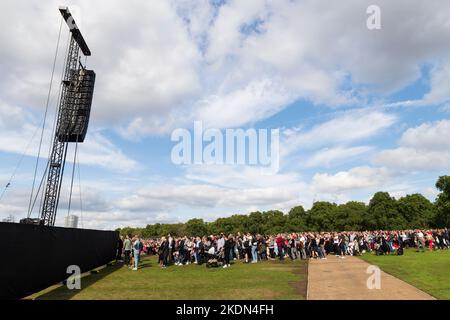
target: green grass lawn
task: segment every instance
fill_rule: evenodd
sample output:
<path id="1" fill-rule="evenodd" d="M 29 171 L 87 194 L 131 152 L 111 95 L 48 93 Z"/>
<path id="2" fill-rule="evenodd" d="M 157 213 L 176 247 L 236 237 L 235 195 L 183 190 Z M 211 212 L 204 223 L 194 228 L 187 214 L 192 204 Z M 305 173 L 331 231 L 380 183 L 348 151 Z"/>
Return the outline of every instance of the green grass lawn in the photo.
<path id="1" fill-rule="evenodd" d="M 384 271 L 422 290 L 439 299 L 450 299 L 450 250 L 429 252 L 417 252 L 413 249 L 407 249 L 402 257 L 393 255 L 385 256 L 378 256 L 368 253 L 362 256 L 362 259 L 370 263 L 379 267 Z"/>
<path id="2" fill-rule="evenodd" d="M 234 263 L 229 269 L 215 268 L 208 268 L 204 265 L 172 266 L 166 269 L 161 269 L 157 264 L 156 257 L 144 259 L 141 264 L 142 268 L 137 271 L 133 271 L 118 264 L 100 269 L 97 274 L 88 274 L 81 279 L 81 290 L 69 290 L 64 286 L 54 286 L 31 296 L 30 299 L 50 299 L 54 300 L 79 299 L 179 299 L 201 300 L 238 299 L 305 299 L 306 295 L 307 270 L 305 261 L 270 261 L 254 264 Z"/>

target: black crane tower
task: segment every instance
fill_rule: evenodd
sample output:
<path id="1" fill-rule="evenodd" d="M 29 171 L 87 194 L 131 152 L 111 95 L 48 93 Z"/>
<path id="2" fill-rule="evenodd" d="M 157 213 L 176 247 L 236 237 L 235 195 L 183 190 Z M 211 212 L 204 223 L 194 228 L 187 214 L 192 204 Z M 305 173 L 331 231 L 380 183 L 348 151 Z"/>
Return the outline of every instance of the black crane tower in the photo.
<path id="1" fill-rule="evenodd" d="M 55 225 L 55 220 L 58 207 L 65 164 L 68 146 L 71 143 L 83 143 L 86 134 L 88 126 L 95 81 L 95 72 L 92 70 L 87 70 L 81 62 L 82 54 L 86 57 L 91 55 L 90 50 L 83 37 L 72 15 L 67 7 L 60 7 L 59 10 L 69 28 L 71 35 L 67 54 L 63 80 L 61 88 L 60 100 L 58 102 L 57 119 L 51 152 L 48 164 L 48 173 L 45 186 L 45 191 L 40 216 L 40 224 L 51 226 Z"/>

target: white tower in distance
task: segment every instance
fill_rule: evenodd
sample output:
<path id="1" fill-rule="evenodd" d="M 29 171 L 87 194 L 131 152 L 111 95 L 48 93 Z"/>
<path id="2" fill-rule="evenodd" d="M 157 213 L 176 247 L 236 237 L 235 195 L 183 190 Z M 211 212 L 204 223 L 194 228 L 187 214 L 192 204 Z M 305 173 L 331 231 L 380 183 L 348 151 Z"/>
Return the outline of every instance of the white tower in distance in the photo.
<path id="1" fill-rule="evenodd" d="M 78 224 L 78 220 L 79 220 L 78 216 L 74 215 L 69 215 L 65 217 L 65 227 L 68 228 L 77 228 Z"/>

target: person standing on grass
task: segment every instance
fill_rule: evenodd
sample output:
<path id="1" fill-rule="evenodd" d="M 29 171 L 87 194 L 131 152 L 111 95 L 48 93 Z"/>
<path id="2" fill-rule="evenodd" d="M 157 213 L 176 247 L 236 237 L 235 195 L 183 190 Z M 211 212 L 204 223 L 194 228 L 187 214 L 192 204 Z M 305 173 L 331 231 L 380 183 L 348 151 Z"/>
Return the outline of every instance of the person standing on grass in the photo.
<path id="1" fill-rule="evenodd" d="M 159 257 L 160 265 L 162 268 L 166 268 L 168 264 L 169 250 L 169 244 L 168 240 L 164 237 L 162 237 L 162 241 L 159 248 Z"/>
<path id="2" fill-rule="evenodd" d="M 258 251 L 260 256 L 260 260 L 267 260 L 267 244 L 266 239 L 264 236 L 260 236 L 260 238 L 258 246 Z"/>
<path id="3" fill-rule="evenodd" d="M 135 236 L 135 240 L 133 244 L 134 263 L 134 268 L 131 270 L 136 271 L 138 270 L 138 265 L 140 261 L 140 255 L 143 248 L 143 244 L 139 236 Z"/>
<path id="4" fill-rule="evenodd" d="M 249 261 L 249 257 L 251 249 L 250 248 L 248 235 L 244 235 L 242 241 L 243 254 L 245 259 L 245 263 L 248 263 Z"/>
<path id="5" fill-rule="evenodd" d="M 444 249 L 446 248 L 445 231 L 443 230 L 438 230 L 437 232 L 437 236 L 439 240 L 439 245 L 440 249 Z"/>
<path id="6" fill-rule="evenodd" d="M 280 235 L 282 234 L 278 234 L 276 240 L 275 240 L 277 248 L 279 259 L 282 260 L 284 259 L 283 244 L 284 241 L 282 236 Z"/>
<path id="7" fill-rule="evenodd" d="M 168 234 L 168 245 L 169 249 L 168 256 L 168 261 L 170 264 L 173 260 L 173 255 L 175 247 L 174 242 L 174 240 L 171 235 L 172 234 Z"/>
<path id="8" fill-rule="evenodd" d="M 433 247 L 434 239 L 430 230 L 428 233 L 427 231 L 427 238 L 429 249 L 429 251 L 433 251 Z"/>
<path id="9" fill-rule="evenodd" d="M 299 240 L 298 243 L 298 250 L 300 257 L 300 259 L 304 260 L 307 259 L 307 256 L 305 248 L 305 237 L 302 235 Z"/>
<path id="10" fill-rule="evenodd" d="M 423 251 L 425 250 L 425 245 L 424 234 L 419 230 L 416 231 L 417 245 L 418 252 L 419 248 Z"/>
<path id="11" fill-rule="evenodd" d="M 232 249 L 234 246 L 233 236 L 230 234 L 228 237 L 226 236 L 223 237 L 224 241 L 224 264 L 223 268 L 227 268 L 230 267 L 230 256 L 232 253 Z"/>
<path id="12" fill-rule="evenodd" d="M 450 234 L 448 229 L 446 228 L 443 233 L 443 237 L 445 245 L 448 248 L 450 248 Z"/>
<path id="13" fill-rule="evenodd" d="M 194 250 L 194 255 L 195 259 L 194 263 L 196 264 L 200 264 L 201 263 L 200 258 L 201 251 L 202 247 L 202 242 L 199 236 L 197 236 L 195 241 Z"/>
<path id="14" fill-rule="evenodd" d="M 120 236 L 118 240 L 117 251 L 117 255 L 116 260 L 120 262 L 124 261 L 123 260 L 122 258 L 123 248 L 123 236 Z"/>
<path id="15" fill-rule="evenodd" d="M 250 239 L 251 250 L 252 262 L 250 263 L 257 263 L 258 259 L 257 254 L 257 249 L 258 241 L 256 237 L 257 236 L 251 235 L 249 241 Z"/>
<path id="16" fill-rule="evenodd" d="M 130 257 L 132 249 L 132 243 L 129 236 L 128 234 L 125 239 L 123 244 L 124 248 L 124 265 L 126 266 L 130 266 Z"/>
<path id="17" fill-rule="evenodd" d="M 318 245 L 319 255 L 320 259 L 326 259 L 325 243 L 325 239 L 323 235 L 319 235 L 321 236 L 318 236 Z"/>
<path id="18" fill-rule="evenodd" d="M 268 242 L 268 256 L 270 260 L 274 259 L 275 253 L 275 242 L 273 237 L 271 236 L 270 235 Z"/>
<path id="19" fill-rule="evenodd" d="M 230 244 L 229 253 L 230 260 L 235 260 L 234 255 L 236 243 L 234 236 L 231 233 L 230 235 L 229 233 L 228 238 Z"/>
<path id="20" fill-rule="evenodd" d="M 290 244 L 291 248 L 291 253 L 294 260 L 297 259 L 299 259 L 299 254 L 297 250 L 297 243 L 298 241 L 297 236 L 294 232 L 291 236 Z"/>
<path id="21" fill-rule="evenodd" d="M 287 249 L 287 254 L 290 259 L 293 260 L 293 257 L 291 243 L 291 235 L 287 235 L 287 240 L 286 238 L 285 242 Z"/>
<path id="22" fill-rule="evenodd" d="M 337 235 L 336 234 L 333 238 L 333 251 L 336 257 L 339 257 L 339 239 Z"/>
<path id="23" fill-rule="evenodd" d="M 178 243 L 178 258 L 176 262 L 175 261 L 175 265 L 181 266 L 184 265 L 186 253 L 185 249 L 185 245 L 186 237 L 182 238 L 181 238 Z"/>
<path id="24" fill-rule="evenodd" d="M 277 236 L 274 236 L 274 240 L 273 238 L 274 244 L 274 259 L 276 259 L 279 255 L 278 247 L 276 239 L 277 239 Z"/>
<path id="25" fill-rule="evenodd" d="M 318 243 L 314 235 L 311 235 L 309 240 L 310 240 L 311 259 L 315 259 L 319 258 L 319 254 Z"/>
<path id="26" fill-rule="evenodd" d="M 191 264 L 191 262 L 193 254 L 193 249 L 194 243 L 191 238 L 187 237 L 186 237 L 185 241 L 185 245 L 186 253 L 185 261 L 187 265 Z"/>
<path id="27" fill-rule="evenodd" d="M 233 236 L 234 243 L 233 254 L 233 260 L 239 260 L 240 258 L 239 252 L 240 250 L 239 236 L 235 237 Z"/>
<path id="28" fill-rule="evenodd" d="M 217 251 L 219 252 L 224 248 L 225 242 L 226 241 L 225 237 L 223 233 L 221 233 L 219 239 L 217 241 Z"/>
<path id="29" fill-rule="evenodd" d="M 134 267 L 133 266 L 133 271 L 135 271 L 138 269 L 139 261 L 140 250 L 139 249 L 140 245 L 140 241 L 138 236 L 134 236 L 132 241 L 133 245 L 133 260 L 132 264 Z"/>
<path id="30" fill-rule="evenodd" d="M 345 258 L 346 245 L 345 244 L 345 237 L 344 235 L 340 235 L 338 238 L 339 257 L 343 259 L 344 258 Z"/>

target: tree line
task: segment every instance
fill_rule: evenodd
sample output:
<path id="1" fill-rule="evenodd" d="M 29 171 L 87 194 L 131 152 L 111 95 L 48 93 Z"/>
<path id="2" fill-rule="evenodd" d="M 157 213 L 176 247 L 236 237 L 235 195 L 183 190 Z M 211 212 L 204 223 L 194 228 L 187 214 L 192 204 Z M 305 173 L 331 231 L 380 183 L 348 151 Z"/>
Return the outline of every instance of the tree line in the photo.
<path id="1" fill-rule="evenodd" d="M 373 196 L 368 205 L 362 202 L 351 201 L 344 204 L 339 204 L 322 201 L 315 202 L 309 211 L 300 206 L 293 207 L 286 215 L 280 210 L 258 211 L 246 215 L 234 215 L 224 218 L 220 218 L 212 222 L 206 222 L 202 219 L 191 219 L 185 223 L 169 224 L 150 224 L 143 228 L 133 228 L 129 227 L 117 229 L 122 235 L 133 234 L 138 234 L 145 238 L 158 237 L 169 234 L 176 236 L 199 236 L 223 233 L 227 234 L 235 233 L 273 234 L 291 232 L 316 231 L 353 231 L 376 230 L 391 230 L 425 228 L 444 228 L 450 226 L 450 176 L 441 176 L 436 183 L 436 187 L 440 192 L 434 204 L 419 193 L 408 195 L 397 200 L 386 192 L 378 192 Z"/>

